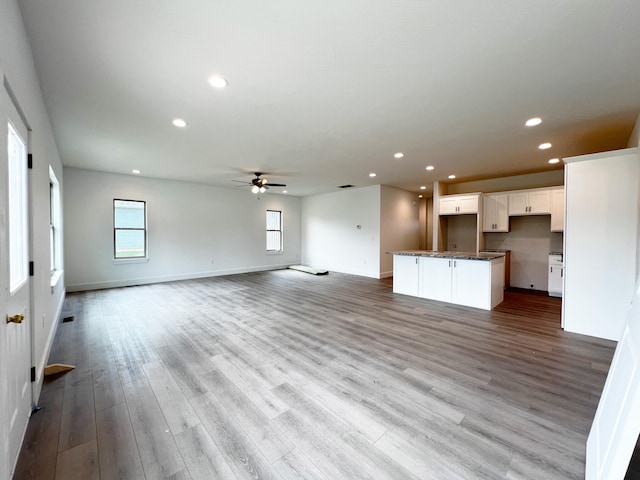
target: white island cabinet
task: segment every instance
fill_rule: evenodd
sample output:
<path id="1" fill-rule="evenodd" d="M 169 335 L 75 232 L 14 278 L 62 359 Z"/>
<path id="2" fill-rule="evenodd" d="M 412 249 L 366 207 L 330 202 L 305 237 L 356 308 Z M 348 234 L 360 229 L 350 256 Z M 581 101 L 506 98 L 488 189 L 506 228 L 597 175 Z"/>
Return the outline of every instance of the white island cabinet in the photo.
<path id="1" fill-rule="evenodd" d="M 415 296 L 419 296 L 419 257 L 409 256 L 400 256 L 394 257 L 393 270 L 393 292 L 398 293 Z"/>
<path id="2" fill-rule="evenodd" d="M 402 293 L 423 298 L 490 310 L 503 301 L 504 295 L 504 273 L 505 259 L 504 254 L 481 253 L 477 254 L 422 251 L 410 251 L 406 252 L 394 252 L 394 272 L 393 289 L 395 293 Z M 413 280 L 414 287 L 409 286 Z"/>

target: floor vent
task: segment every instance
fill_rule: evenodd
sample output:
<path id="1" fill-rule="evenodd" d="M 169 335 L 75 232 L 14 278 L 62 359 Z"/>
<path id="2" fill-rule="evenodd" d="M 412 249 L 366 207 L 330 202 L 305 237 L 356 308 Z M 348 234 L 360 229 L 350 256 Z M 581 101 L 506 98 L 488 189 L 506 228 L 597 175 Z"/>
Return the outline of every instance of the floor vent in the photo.
<path id="1" fill-rule="evenodd" d="M 62 323 L 66 323 L 74 321 L 75 317 L 76 316 L 67 316 L 62 319 Z"/>

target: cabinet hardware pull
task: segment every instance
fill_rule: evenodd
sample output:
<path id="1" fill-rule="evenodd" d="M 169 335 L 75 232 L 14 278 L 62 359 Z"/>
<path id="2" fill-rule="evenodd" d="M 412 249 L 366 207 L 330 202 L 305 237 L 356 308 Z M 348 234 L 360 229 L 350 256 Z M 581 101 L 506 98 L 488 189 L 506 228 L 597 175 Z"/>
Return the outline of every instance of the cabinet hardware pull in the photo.
<path id="1" fill-rule="evenodd" d="M 550 267 L 550 272 L 553 273 L 553 267 Z"/>
<path id="2" fill-rule="evenodd" d="M 451 260 L 449 260 L 449 261 L 448 264 L 449 262 L 449 267 L 451 267 Z"/>
<path id="3" fill-rule="evenodd" d="M 563 276 L 563 269 L 561 269 L 561 279 Z"/>
<path id="4" fill-rule="evenodd" d="M 454 267 L 456 267 L 456 262 L 454 259 Z"/>

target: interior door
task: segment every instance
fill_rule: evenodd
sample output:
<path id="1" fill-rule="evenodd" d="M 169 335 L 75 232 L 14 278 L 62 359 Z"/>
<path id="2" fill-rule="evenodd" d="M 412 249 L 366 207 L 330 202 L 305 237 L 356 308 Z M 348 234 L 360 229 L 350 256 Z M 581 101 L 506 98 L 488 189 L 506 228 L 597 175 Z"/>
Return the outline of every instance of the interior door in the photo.
<path id="1" fill-rule="evenodd" d="M 9 474 L 14 467 L 29 416 L 32 400 L 30 376 L 31 356 L 31 337 L 29 255 L 29 221 L 27 151 L 28 131 L 4 88 L 2 91 L 2 97 L 0 104 L 2 163 L 2 192 L 3 198 L 0 203 L 5 210 L 5 215 L 0 215 L 2 234 L 3 267 L 0 272 L 6 309 L 0 323 L 0 340 L 3 344 L 5 361 L 0 374 L 5 387 L 5 402 L 0 413 L 4 416 L 1 420 L 5 423 L 6 429 L 4 442 Z"/>
<path id="2" fill-rule="evenodd" d="M 634 297 L 629 310 L 621 339 L 618 343 L 588 438 L 586 456 L 586 479 L 623 479 L 627 469 L 640 433 L 640 277 L 636 282 Z"/>

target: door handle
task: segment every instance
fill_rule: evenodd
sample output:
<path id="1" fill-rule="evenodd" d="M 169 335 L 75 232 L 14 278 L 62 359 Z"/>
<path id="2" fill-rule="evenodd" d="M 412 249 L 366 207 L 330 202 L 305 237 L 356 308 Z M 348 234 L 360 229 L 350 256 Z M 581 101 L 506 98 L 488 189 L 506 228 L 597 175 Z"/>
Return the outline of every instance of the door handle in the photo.
<path id="1" fill-rule="evenodd" d="M 12 323 L 21 324 L 24 319 L 24 315 L 20 314 L 15 314 L 17 315 L 9 316 L 7 314 L 6 321 L 7 324 Z"/>

